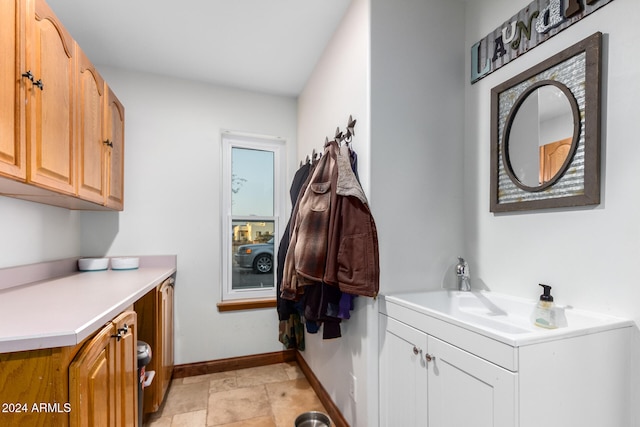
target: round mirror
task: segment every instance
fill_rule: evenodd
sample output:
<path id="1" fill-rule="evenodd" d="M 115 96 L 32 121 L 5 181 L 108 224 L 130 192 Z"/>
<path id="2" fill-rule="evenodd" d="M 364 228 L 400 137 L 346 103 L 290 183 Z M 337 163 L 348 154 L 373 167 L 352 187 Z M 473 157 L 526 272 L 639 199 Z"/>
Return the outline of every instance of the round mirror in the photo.
<path id="1" fill-rule="evenodd" d="M 503 162 L 507 173 L 515 184 L 526 191 L 540 191 L 554 184 L 565 172 L 576 150 L 579 137 L 580 125 L 578 105 L 570 90 L 564 85 L 556 81 L 547 80 L 536 83 L 523 92 L 516 101 L 507 119 L 502 144 Z"/>

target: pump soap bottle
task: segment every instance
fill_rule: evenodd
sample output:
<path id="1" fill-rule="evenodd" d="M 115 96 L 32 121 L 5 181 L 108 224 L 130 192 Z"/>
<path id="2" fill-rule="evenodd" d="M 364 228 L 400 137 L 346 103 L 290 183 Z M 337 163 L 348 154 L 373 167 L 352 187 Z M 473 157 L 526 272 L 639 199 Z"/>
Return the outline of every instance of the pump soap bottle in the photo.
<path id="1" fill-rule="evenodd" d="M 544 290 L 534 311 L 534 321 L 535 325 L 545 328 L 552 329 L 557 327 L 554 300 L 550 293 L 551 289 L 551 286 L 539 284 Z"/>

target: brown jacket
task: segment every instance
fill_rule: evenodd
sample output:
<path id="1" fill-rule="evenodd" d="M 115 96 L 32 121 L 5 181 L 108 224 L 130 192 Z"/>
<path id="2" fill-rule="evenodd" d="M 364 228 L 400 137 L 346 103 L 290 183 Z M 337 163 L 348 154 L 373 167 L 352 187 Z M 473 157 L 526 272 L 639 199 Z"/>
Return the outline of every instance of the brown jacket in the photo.
<path id="1" fill-rule="evenodd" d="M 322 282 L 339 287 L 341 291 L 356 295 L 376 297 L 379 287 L 379 262 L 377 232 L 366 198 L 351 168 L 347 146 L 340 148 L 333 140 L 325 149 L 324 153 L 315 168 L 306 189 L 297 202 L 290 243 L 285 261 L 282 285 L 282 299 L 296 299 L 304 292 L 302 288 L 305 284 Z"/>

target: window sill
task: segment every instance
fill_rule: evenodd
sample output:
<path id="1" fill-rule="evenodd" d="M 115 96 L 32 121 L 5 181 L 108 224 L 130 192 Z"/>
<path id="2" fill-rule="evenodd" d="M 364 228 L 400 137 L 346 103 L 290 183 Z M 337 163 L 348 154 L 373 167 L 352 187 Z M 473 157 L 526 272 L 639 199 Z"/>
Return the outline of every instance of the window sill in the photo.
<path id="1" fill-rule="evenodd" d="M 270 308 L 276 307 L 276 298 L 265 298 L 263 299 L 245 299 L 239 300 L 223 301 L 217 304 L 218 310 L 220 312 L 232 311 L 245 310 L 257 309 Z"/>

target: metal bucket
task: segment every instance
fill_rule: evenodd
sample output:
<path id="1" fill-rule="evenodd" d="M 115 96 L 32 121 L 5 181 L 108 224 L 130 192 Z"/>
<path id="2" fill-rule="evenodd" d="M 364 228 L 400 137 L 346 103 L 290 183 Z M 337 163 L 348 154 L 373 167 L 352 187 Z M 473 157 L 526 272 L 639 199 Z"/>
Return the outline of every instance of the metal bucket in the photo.
<path id="1" fill-rule="evenodd" d="M 296 418 L 294 426 L 297 427 L 330 427 L 331 423 L 328 416 L 320 412 L 315 411 L 306 412 L 301 414 Z"/>

